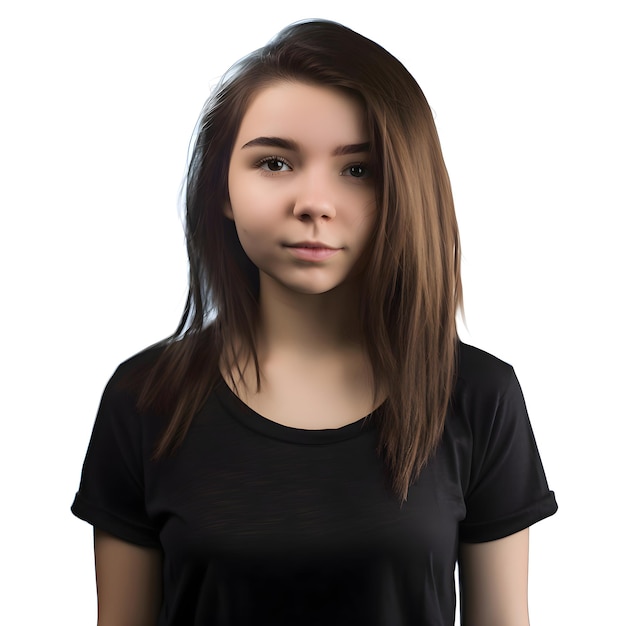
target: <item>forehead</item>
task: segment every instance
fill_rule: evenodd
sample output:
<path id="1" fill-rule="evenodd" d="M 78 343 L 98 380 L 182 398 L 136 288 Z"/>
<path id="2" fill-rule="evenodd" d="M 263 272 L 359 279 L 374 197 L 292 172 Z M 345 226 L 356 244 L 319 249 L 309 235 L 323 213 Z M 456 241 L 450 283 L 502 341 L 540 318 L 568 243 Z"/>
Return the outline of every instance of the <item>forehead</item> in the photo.
<path id="1" fill-rule="evenodd" d="M 368 140 L 363 106 L 356 97 L 336 88 L 294 81 L 280 81 L 262 88 L 252 99 L 243 117 L 238 134 L 238 143 L 248 141 L 259 136 L 281 137 L 303 142 L 309 141 L 313 144 L 322 143 L 326 140 L 331 140 L 335 144 L 364 142 Z"/>

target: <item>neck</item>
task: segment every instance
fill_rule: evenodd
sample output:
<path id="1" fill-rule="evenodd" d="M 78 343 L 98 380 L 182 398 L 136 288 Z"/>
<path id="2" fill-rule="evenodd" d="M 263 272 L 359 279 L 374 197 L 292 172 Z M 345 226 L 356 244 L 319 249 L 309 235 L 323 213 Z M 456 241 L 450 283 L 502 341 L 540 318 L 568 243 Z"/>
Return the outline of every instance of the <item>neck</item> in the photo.
<path id="1" fill-rule="evenodd" d="M 264 354 L 293 350 L 311 357 L 353 349 L 361 344 L 358 310 L 358 292 L 354 283 L 344 284 L 328 292 L 321 294 L 304 294 L 294 292 L 262 277 L 261 281 L 259 342 L 258 347 L 260 355 Z"/>

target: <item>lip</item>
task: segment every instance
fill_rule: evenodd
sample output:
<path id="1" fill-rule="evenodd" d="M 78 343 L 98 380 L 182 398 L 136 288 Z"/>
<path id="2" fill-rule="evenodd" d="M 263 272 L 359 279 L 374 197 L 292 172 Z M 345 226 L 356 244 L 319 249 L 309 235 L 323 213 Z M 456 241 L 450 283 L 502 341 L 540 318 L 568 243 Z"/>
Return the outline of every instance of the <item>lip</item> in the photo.
<path id="1" fill-rule="evenodd" d="M 285 247 L 298 259 L 306 261 L 323 261 L 337 254 L 342 249 L 332 247 L 320 242 L 308 241 L 304 241 L 291 244 L 286 244 Z"/>

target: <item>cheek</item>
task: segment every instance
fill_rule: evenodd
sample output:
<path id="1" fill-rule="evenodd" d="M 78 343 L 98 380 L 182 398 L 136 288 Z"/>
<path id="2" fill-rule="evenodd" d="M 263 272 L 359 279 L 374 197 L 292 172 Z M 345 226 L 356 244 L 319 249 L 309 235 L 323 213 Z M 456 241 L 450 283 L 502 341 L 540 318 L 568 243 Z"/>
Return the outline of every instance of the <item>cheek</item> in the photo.
<path id="1" fill-rule="evenodd" d="M 240 171 L 235 166 L 229 173 L 228 183 L 229 195 L 229 216 L 239 227 L 248 229 L 262 224 L 274 204 L 272 196 L 268 192 L 267 186 L 260 180 L 257 172 Z"/>
<path id="2" fill-rule="evenodd" d="M 353 215 L 351 226 L 355 232 L 359 233 L 360 237 L 365 238 L 369 236 L 375 227 L 377 219 L 377 210 L 375 204 L 375 199 L 373 196 L 367 198 L 361 203 L 359 211 Z"/>
<path id="3" fill-rule="evenodd" d="M 254 180 L 246 176 L 246 172 L 242 172 L 242 165 L 234 161 L 229 169 L 228 176 L 228 191 L 229 203 L 227 216 L 236 222 L 245 220 L 250 212 L 254 209 L 256 203 L 254 202 L 255 192 Z"/>
<path id="4" fill-rule="evenodd" d="M 230 210 L 241 245 L 248 256 L 255 261 L 264 255 L 268 246 L 274 239 L 276 235 L 276 218 L 272 213 L 269 206 L 252 193 L 246 192 L 238 192 L 231 199 Z"/>
<path id="5" fill-rule="evenodd" d="M 275 225 L 276 220 L 270 211 L 270 207 L 257 199 L 237 197 L 231 203 L 231 210 L 232 218 L 238 231 L 241 235 L 256 236 L 266 236 L 271 233 Z"/>

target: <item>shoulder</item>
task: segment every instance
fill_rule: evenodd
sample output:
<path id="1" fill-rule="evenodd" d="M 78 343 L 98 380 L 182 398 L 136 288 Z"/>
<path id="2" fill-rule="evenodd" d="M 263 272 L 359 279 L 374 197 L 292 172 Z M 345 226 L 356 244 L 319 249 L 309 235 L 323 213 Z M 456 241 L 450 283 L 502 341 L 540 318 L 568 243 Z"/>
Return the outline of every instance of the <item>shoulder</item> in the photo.
<path id="1" fill-rule="evenodd" d="M 145 410 L 142 406 L 142 397 L 145 392 L 146 385 L 156 368 L 164 349 L 160 344 L 145 349 L 121 362 L 114 371 L 104 387 L 94 427 L 93 441 L 106 441 L 109 449 L 115 441 L 115 446 L 130 449 L 140 446 L 146 430 L 152 431 L 155 427 L 162 428 L 163 416 L 159 411 Z M 138 448 L 133 454 L 139 455 Z"/>
<path id="2" fill-rule="evenodd" d="M 100 406 L 100 414 L 109 414 L 125 421 L 131 420 L 135 421 L 143 411 L 138 410 L 148 384 L 152 380 L 160 365 L 168 344 L 165 341 L 152 345 L 125 359 L 116 367 L 104 386 Z"/>
<path id="3" fill-rule="evenodd" d="M 485 442 L 493 437 L 494 433 L 508 433 L 508 437 L 528 426 L 528 416 L 524 396 L 513 367 L 508 363 L 478 348 L 461 343 L 459 347 L 457 375 L 451 402 L 451 411 L 452 423 L 457 425 L 461 424 L 467 429 L 475 443 L 481 440 Z"/>
<path id="4" fill-rule="evenodd" d="M 148 347 L 133 355 L 127 358 L 118 365 L 113 374 L 111 381 L 122 384 L 129 381 L 142 374 L 148 372 L 155 367 L 161 358 L 167 347 L 167 343 L 163 341 Z"/>
<path id="5" fill-rule="evenodd" d="M 190 333 L 174 340 L 170 338 L 151 346 L 129 358 L 120 364 L 107 385 L 108 392 L 127 401 L 132 401 L 139 412 L 143 414 L 157 414 L 161 416 L 172 416 L 183 406 L 189 405 L 197 408 L 203 403 L 219 377 L 219 352 L 216 346 L 215 335 L 213 328 L 209 327 L 199 333 Z"/>
<path id="6" fill-rule="evenodd" d="M 470 394 L 474 396 L 479 395 L 487 397 L 500 396 L 508 389 L 515 380 L 514 369 L 510 364 L 485 351 L 459 341 L 455 395 L 462 395 Z"/>
<path id="7" fill-rule="evenodd" d="M 522 391 L 512 365 L 485 351 L 461 342 L 458 351 L 457 373 L 451 401 L 452 413 L 467 422 L 472 430 L 479 428 L 488 428 L 505 420 L 525 419 L 526 409 Z"/>
<path id="8" fill-rule="evenodd" d="M 107 383 L 105 389 L 105 396 L 119 396 L 128 398 L 132 397 L 137 398 L 149 377 L 159 363 L 167 345 L 164 342 L 159 344 L 155 344 L 129 357 L 120 363 L 115 369 Z"/>

